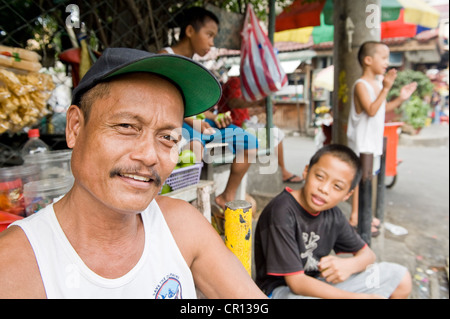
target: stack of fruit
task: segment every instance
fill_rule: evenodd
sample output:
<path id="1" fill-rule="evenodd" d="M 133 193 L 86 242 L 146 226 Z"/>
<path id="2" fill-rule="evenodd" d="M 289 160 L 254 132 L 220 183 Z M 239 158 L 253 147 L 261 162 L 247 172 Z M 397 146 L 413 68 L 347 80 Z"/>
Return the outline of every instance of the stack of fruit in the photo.
<path id="1" fill-rule="evenodd" d="M 178 158 L 178 162 L 174 169 L 175 170 L 179 169 L 180 168 L 190 166 L 196 163 L 196 157 L 193 151 L 189 150 L 184 150 L 182 151 L 181 151 Z"/>
<path id="2" fill-rule="evenodd" d="M 179 154 L 178 161 L 178 162 L 174 169 L 174 171 L 178 170 L 178 169 L 190 166 L 195 164 L 196 162 L 196 157 L 193 151 L 189 150 L 184 150 Z M 171 192 L 172 190 L 171 186 L 167 184 L 164 184 L 161 190 L 161 194 L 166 194 Z"/>

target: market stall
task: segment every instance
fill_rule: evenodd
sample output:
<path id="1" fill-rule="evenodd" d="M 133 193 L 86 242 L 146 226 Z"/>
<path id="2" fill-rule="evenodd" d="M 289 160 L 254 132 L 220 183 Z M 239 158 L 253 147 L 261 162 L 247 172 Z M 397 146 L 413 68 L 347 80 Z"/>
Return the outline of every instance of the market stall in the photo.
<path id="1" fill-rule="evenodd" d="M 0 170 L 0 210 L 3 219 L 12 220 L 11 215 L 22 217 L 29 215 L 50 203 L 57 197 L 67 192 L 70 188 L 73 182 L 70 166 L 71 150 L 51 150 L 44 142 L 39 139 L 39 129 L 30 129 L 38 126 L 39 122 L 51 113 L 48 102 L 55 88 L 52 76 L 42 72 L 41 57 L 35 52 L 19 48 L 4 46 L 0 46 L 0 135 L 8 135 L 12 140 L 16 136 L 23 136 L 28 132 L 29 142 L 23 144 L 19 150 L 2 144 L 2 164 Z M 11 164 L 10 158 L 14 158 Z"/>

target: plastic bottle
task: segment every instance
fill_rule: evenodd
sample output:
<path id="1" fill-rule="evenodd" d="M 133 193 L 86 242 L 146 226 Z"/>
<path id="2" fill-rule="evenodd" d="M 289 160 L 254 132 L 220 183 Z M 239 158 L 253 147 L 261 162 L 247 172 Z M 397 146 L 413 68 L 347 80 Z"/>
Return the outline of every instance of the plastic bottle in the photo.
<path id="1" fill-rule="evenodd" d="M 49 146 L 45 143 L 38 137 L 40 137 L 39 130 L 37 129 L 29 129 L 28 134 L 29 140 L 25 143 L 21 151 L 22 158 L 23 157 L 27 156 L 26 155 L 39 153 L 43 153 L 49 151 Z"/>

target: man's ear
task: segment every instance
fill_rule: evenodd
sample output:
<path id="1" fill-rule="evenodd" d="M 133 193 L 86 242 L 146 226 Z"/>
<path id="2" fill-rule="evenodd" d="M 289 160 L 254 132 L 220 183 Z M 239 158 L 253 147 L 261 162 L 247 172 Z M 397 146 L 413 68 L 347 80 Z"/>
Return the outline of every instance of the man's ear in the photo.
<path id="1" fill-rule="evenodd" d="M 84 116 L 80 108 L 75 105 L 71 105 L 67 111 L 66 116 L 66 140 L 68 147 L 72 149 L 75 146 L 77 138 L 80 134 L 80 130 L 84 124 Z"/>

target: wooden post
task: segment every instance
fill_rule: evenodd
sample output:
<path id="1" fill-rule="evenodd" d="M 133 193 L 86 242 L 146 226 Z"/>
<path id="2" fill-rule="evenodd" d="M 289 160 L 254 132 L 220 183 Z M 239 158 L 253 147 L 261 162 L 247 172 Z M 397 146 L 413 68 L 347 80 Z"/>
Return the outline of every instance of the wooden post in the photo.
<path id="1" fill-rule="evenodd" d="M 211 199 L 212 187 L 209 183 L 201 186 L 200 185 L 197 189 L 197 203 L 199 211 L 202 212 L 203 216 L 207 219 L 210 224 L 211 222 Z"/>
<path id="2" fill-rule="evenodd" d="M 372 213 L 372 186 L 373 164 L 373 153 L 360 153 L 360 158 L 363 172 L 361 181 L 359 187 L 359 199 L 358 228 L 358 232 L 361 236 L 364 241 L 370 246 L 371 244 L 371 235 Z"/>
<path id="3" fill-rule="evenodd" d="M 225 218 L 225 244 L 238 258 L 251 276 L 251 253 L 252 231 L 252 206 L 249 202 L 242 200 L 237 200 L 226 203 Z"/>

